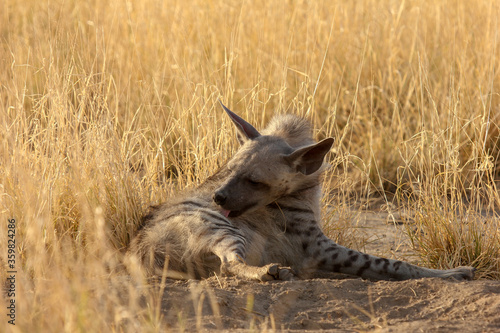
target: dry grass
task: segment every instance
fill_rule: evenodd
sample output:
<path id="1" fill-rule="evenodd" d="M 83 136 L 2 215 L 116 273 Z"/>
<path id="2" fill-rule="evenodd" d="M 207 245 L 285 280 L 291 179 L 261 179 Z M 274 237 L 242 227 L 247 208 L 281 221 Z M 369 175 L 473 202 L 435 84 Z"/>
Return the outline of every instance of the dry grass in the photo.
<path id="1" fill-rule="evenodd" d="M 214 172 L 238 147 L 230 126 L 217 104 L 218 97 L 259 128 L 275 113 L 294 112 L 312 120 L 318 138 L 332 136 L 337 139 L 325 190 L 336 194 L 325 199 L 337 216 L 348 216 L 351 205 L 359 199 L 396 194 L 394 203 L 415 213 L 417 233 L 409 229 L 414 244 L 431 266 L 473 264 L 479 268 L 479 276 L 500 278 L 499 192 L 500 166 L 499 30 L 499 4 L 494 1 L 321 1 L 308 3 L 300 1 L 154 1 L 23 1 L 5 0 L 0 6 L 0 219 L 16 218 L 18 331 L 34 332 L 113 331 L 160 331 L 163 326 L 154 293 L 141 291 L 142 277 L 123 273 L 121 251 L 128 243 L 147 206 L 164 200 L 181 188 L 194 185 Z M 345 225 L 331 223 L 332 236 L 347 244 L 360 245 Z M 6 222 L 0 230 L 1 245 L 7 242 Z M 0 327 L 15 329 L 2 320 Z"/>

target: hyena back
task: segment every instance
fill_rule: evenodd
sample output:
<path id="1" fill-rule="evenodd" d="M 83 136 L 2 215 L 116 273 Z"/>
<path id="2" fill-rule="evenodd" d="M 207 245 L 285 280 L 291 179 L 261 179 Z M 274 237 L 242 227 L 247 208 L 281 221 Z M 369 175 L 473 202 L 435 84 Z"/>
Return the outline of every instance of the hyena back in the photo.
<path id="1" fill-rule="evenodd" d="M 131 243 L 129 252 L 141 262 L 148 274 L 160 276 L 166 272 L 168 276 L 179 278 L 203 278 L 215 273 L 222 273 L 261 281 L 276 280 L 291 280 L 297 277 L 306 277 L 318 272 L 337 272 L 372 279 L 401 280 L 425 277 L 449 277 L 468 280 L 473 278 L 475 268 L 463 267 L 447 270 L 427 269 L 396 260 L 380 258 L 342 247 L 324 235 L 320 227 L 320 175 L 324 169 L 323 160 L 333 144 L 333 139 L 329 138 L 317 143 L 313 140 L 309 124 L 303 119 L 291 115 L 275 117 L 261 134 L 250 124 L 222 105 L 237 128 L 241 147 L 225 166 L 197 188 L 153 209 L 145 218 L 145 224 Z"/>

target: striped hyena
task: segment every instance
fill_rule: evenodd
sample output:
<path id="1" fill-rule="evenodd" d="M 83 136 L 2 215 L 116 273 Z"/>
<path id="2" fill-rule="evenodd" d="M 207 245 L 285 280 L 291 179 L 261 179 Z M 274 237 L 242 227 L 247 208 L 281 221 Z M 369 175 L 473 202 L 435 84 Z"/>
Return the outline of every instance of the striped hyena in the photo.
<path id="1" fill-rule="evenodd" d="M 278 279 L 285 280 L 308 276 L 316 272 L 337 272 L 372 279 L 394 279 L 399 280 L 426 277 L 473 279 L 474 267 L 463 267 L 447 270 L 438 270 L 419 267 L 400 261 L 376 257 L 340 246 L 323 234 L 320 225 L 320 174 L 324 169 L 323 160 L 335 140 L 328 138 L 317 143 L 313 140 L 309 124 L 301 118 L 290 115 L 275 117 L 261 134 L 250 124 L 222 105 L 237 128 L 241 147 L 225 166 L 194 190 L 182 194 L 166 203 L 153 208 L 145 218 L 144 225 L 131 243 L 130 253 L 138 259 L 149 274 L 160 276 L 166 272 L 168 276 L 182 278 L 205 277 L 218 272 L 263 281 Z"/>

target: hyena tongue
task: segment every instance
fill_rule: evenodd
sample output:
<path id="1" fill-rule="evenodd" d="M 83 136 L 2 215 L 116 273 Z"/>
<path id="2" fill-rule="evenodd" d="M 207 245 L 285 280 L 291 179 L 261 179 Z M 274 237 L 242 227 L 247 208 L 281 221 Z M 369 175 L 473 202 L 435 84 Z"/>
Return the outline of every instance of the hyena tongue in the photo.
<path id="1" fill-rule="evenodd" d="M 230 212 L 229 210 L 225 210 L 223 209 L 221 213 L 227 218 L 229 216 Z"/>

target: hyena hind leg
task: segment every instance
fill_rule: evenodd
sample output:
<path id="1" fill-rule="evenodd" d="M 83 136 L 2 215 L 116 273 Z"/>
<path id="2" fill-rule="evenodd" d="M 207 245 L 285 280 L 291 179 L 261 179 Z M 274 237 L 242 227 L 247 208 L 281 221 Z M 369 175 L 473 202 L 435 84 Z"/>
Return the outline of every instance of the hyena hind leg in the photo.
<path id="1" fill-rule="evenodd" d="M 321 250 L 316 250 L 321 254 L 317 256 L 318 264 L 318 269 L 322 271 L 342 273 L 357 276 L 364 278 L 378 280 L 400 280 L 415 279 L 427 277 L 452 278 L 459 280 L 473 280 L 475 268 L 471 267 L 461 267 L 445 270 L 432 269 L 421 267 L 397 260 L 381 258 L 363 253 L 340 246 L 324 236 L 326 244 L 322 246 Z"/>

